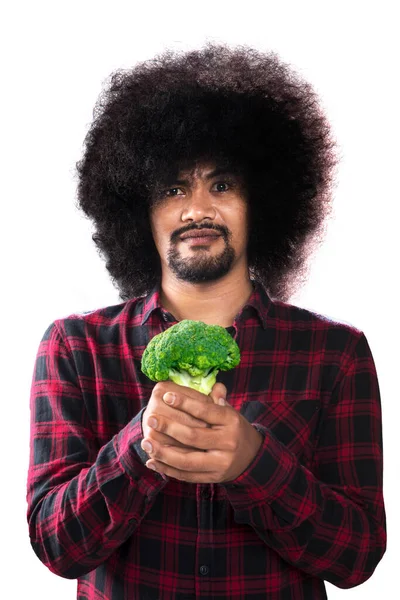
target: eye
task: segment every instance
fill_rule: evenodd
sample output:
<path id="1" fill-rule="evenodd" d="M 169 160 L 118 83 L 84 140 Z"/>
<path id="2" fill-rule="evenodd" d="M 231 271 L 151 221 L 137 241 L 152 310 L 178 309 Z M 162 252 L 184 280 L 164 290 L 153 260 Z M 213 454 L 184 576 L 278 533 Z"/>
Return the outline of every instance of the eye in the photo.
<path id="1" fill-rule="evenodd" d="M 228 189 L 219 189 L 216 191 L 222 192 L 222 193 L 230 191 L 231 190 L 229 189 L 234 187 L 234 183 L 233 181 L 225 180 L 226 181 L 221 181 L 214 184 L 214 188 L 216 186 L 228 186 Z"/>
<path id="2" fill-rule="evenodd" d="M 163 194 L 164 195 L 169 197 L 171 196 L 175 196 L 179 194 L 173 193 L 169 193 L 172 192 L 176 192 L 174 191 L 179 190 L 182 188 L 174 187 L 176 188 L 171 188 L 164 191 Z"/>
<path id="3" fill-rule="evenodd" d="M 227 189 L 217 189 L 217 191 L 221 193 L 225 193 L 229 191 L 233 188 L 235 187 L 235 182 L 231 180 L 223 180 L 225 181 L 216 182 L 213 186 L 215 189 L 215 186 L 224 186 L 229 188 Z M 166 197 L 175 197 L 183 194 L 179 194 L 176 192 L 180 189 L 182 193 L 182 188 L 177 187 L 173 187 L 173 188 L 166 189 L 161 192 L 161 196 Z"/>

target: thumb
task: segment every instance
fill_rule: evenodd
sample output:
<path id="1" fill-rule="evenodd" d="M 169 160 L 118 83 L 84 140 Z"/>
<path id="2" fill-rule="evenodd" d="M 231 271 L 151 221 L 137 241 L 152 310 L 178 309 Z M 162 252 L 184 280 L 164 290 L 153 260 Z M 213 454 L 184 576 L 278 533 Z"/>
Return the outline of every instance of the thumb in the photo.
<path id="1" fill-rule="evenodd" d="M 215 383 L 209 395 L 212 399 L 215 404 L 219 404 L 219 399 L 222 398 L 226 401 L 227 394 L 227 390 L 224 384 L 223 384 L 219 382 Z"/>

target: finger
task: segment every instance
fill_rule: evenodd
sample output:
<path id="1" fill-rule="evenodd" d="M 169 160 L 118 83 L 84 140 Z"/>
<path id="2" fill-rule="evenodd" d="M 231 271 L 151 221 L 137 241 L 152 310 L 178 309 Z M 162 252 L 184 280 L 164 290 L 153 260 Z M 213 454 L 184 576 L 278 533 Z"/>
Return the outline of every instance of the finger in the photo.
<path id="1" fill-rule="evenodd" d="M 155 417 L 157 424 L 154 430 L 158 432 L 163 433 L 179 441 L 185 446 L 203 450 L 207 450 L 216 448 L 221 449 L 224 447 L 224 440 L 221 435 L 221 431 L 210 428 L 194 428 L 178 423 L 174 420 L 168 419 L 164 416 L 159 418 Z M 153 418 L 151 414 L 149 418 Z"/>
<path id="2" fill-rule="evenodd" d="M 182 471 L 205 472 L 215 471 L 216 464 L 221 461 L 221 453 L 207 453 L 197 450 L 187 452 L 173 447 L 167 447 L 155 447 L 152 452 L 148 453 L 152 460 L 161 462 L 167 465 Z"/>
<path id="3" fill-rule="evenodd" d="M 143 426 L 147 426 L 147 421 L 151 413 L 156 413 L 160 412 L 160 414 L 165 415 L 170 418 L 175 419 L 176 421 L 191 427 L 198 427 L 202 428 L 209 427 L 209 425 L 203 421 L 199 420 L 184 412 L 174 410 L 174 408 L 169 406 L 160 398 L 160 401 L 152 408 L 147 408 L 145 412 L 142 420 Z"/>
<path id="4" fill-rule="evenodd" d="M 180 393 L 175 393 L 167 392 L 163 397 L 164 402 L 175 409 L 185 412 L 196 418 L 205 422 L 210 425 L 227 425 L 227 410 L 232 410 L 228 405 L 222 406 L 215 404 L 206 404 L 202 401 L 189 397 Z"/>
<path id="5" fill-rule="evenodd" d="M 179 448 L 191 450 L 195 450 L 197 448 L 183 444 L 174 438 L 164 433 L 161 433 L 149 427 L 147 432 L 143 434 L 143 439 L 148 438 L 146 439 L 154 440 L 160 445 L 165 446 L 165 445 L 169 446 L 173 446 Z"/>
<path id="6" fill-rule="evenodd" d="M 227 390 L 224 384 L 217 382 L 213 387 L 209 395 L 212 399 L 215 404 L 219 404 L 219 399 L 223 397 L 226 401 L 227 394 Z"/>
<path id="7" fill-rule="evenodd" d="M 194 428 L 198 427 L 199 428 L 204 428 L 208 426 L 204 421 L 195 418 L 187 413 L 182 411 L 180 412 L 176 411 L 173 407 L 169 406 L 161 400 L 163 408 L 166 409 L 166 413 L 163 412 L 167 417 L 175 420 L 183 424 Z"/>
<path id="8" fill-rule="evenodd" d="M 177 393 L 184 393 L 188 397 L 202 401 L 206 404 L 209 404 L 209 396 L 206 395 L 192 388 L 186 386 L 182 386 L 175 383 L 171 381 L 167 380 L 168 381 L 162 381 L 157 383 L 153 389 L 153 393 L 155 393 L 158 397 L 162 398 L 163 395 L 168 392 Z"/>
<path id="9" fill-rule="evenodd" d="M 153 389 L 152 395 L 156 401 L 160 401 L 162 406 L 168 411 L 169 409 L 168 405 L 163 402 L 163 395 L 169 391 L 174 393 L 178 391 L 185 394 L 189 397 L 198 399 L 206 404 L 211 404 L 212 400 L 207 396 L 190 388 L 184 386 L 180 386 L 170 381 L 163 381 L 156 384 Z M 182 411 L 179 415 L 174 414 L 183 422 L 193 427 L 209 427 L 209 425 L 202 421 Z"/>
<path id="10" fill-rule="evenodd" d="M 159 461 L 151 460 L 146 463 L 147 468 L 151 468 L 150 465 L 153 465 L 155 471 L 161 474 L 164 474 L 171 478 L 171 477 L 178 480 L 193 483 L 217 483 L 218 480 L 213 472 L 194 472 L 182 471 Z"/>
<path id="11" fill-rule="evenodd" d="M 172 447 L 178 452 L 182 454 L 186 454 L 194 451 L 199 452 L 202 451 L 196 448 L 181 445 L 177 446 L 178 443 L 175 439 L 173 444 L 160 444 L 157 439 L 157 444 L 154 443 L 154 437 L 147 437 L 142 439 L 141 446 L 142 448 L 150 458 L 154 455 L 157 449 L 159 453 L 163 451 L 163 448 L 167 448 Z M 151 443 L 153 449 L 148 451 L 146 447 L 145 449 L 143 446 L 146 441 Z"/>

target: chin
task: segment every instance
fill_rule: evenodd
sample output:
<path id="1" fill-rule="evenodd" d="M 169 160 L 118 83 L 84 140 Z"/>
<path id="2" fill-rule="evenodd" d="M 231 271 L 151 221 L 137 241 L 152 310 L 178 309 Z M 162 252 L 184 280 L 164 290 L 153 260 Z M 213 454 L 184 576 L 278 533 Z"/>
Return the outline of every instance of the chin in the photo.
<path id="1" fill-rule="evenodd" d="M 232 247 L 228 246 L 216 256 L 211 256 L 205 247 L 197 247 L 202 252 L 190 257 L 184 257 L 174 248 L 168 253 L 168 263 L 169 267 L 176 277 L 182 280 L 193 283 L 202 283 L 216 281 L 229 273 L 235 261 L 236 255 Z"/>

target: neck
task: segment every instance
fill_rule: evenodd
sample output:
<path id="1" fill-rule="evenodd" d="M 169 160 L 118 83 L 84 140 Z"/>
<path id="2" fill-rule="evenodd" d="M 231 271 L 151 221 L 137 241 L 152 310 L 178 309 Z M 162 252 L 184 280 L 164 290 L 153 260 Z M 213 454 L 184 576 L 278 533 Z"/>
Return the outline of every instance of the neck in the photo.
<path id="1" fill-rule="evenodd" d="M 251 281 L 247 273 L 241 275 L 229 274 L 217 281 L 197 284 L 190 283 L 179 280 L 172 276 L 163 276 L 161 284 L 161 302 L 164 308 L 170 312 L 178 321 L 186 319 L 199 320 L 209 324 L 214 324 L 226 327 L 232 326 L 235 317 L 248 300 L 253 290 Z"/>

